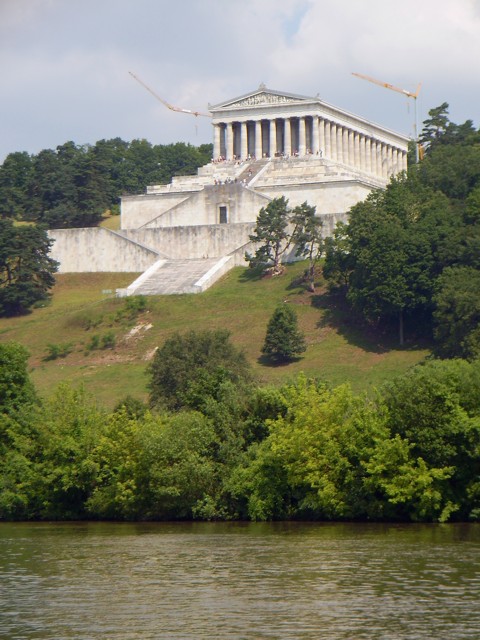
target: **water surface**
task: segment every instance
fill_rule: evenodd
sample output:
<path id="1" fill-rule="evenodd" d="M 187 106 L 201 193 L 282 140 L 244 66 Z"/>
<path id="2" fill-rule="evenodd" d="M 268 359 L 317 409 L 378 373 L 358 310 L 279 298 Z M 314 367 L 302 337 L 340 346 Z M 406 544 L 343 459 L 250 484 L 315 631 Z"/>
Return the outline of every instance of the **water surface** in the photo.
<path id="1" fill-rule="evenodd" d="M 7 640 L 37 639 L 116 640 L 173 638 L 363 640 L 441 640 L 480 639 L 480 525 L 400 525 L 257 523 L 119 524 L 102 523 L 4 524 L 0 524 L 0 638 Z"/>

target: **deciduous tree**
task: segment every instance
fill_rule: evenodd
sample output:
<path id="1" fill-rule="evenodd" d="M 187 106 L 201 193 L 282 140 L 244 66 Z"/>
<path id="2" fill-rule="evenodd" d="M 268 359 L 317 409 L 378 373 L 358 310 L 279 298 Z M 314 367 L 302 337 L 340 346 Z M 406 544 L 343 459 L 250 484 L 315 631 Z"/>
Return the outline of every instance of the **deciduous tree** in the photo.
<path id="1" fill-rule="evenodd" d="M 150 377 L 150 406 L 165 406 L 172 409 L 192 406 L 198 399 L 198 382 L 202 381 L 204 390 L 214 397 L 219 393 L 223 382 L 232 381 L 240 384 L 250 379 L 249 365 L 243 353 L 232 344 L 229 331 L 220 330 L 192 331 L 183 334 L 177 333 L 170 337 L 157 351 L 149 368 Z"/>

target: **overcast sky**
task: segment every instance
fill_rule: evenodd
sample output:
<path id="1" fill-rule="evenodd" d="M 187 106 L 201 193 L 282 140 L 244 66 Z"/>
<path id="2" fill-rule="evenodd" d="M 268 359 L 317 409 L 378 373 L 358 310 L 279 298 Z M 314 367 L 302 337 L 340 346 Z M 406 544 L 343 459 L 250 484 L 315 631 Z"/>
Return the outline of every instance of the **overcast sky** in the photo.
<path id="1" fill-rule="evenodd" d="M 169 103 L 194 110 L 208 110 L 208 106 L 255 90 L 262 81 L 268 88 L 323 98 L 327 102 L 399 132 L 412 136 L 414 119 L 413 100 L 351 75 L 354 71 L 411 91 L 423 82 L 417 103 L 419 129 L 429 110 L 445 101 L 450 105 L 450 119 L 457 124 L 471 118 L 479 128 L 480 82 L 480 0 L 18 0 L 0 0 L 0 123 L 0 163 L 9 152 L 24 151 L 34 154 L 71 140 L 80 145 L 116 137 L 127 141 L 142 137 L 157 145 L 180 141 L 198 144 L 213 141 L 209 119 L 170 112 L 127 73 L 132 71 Z"/>

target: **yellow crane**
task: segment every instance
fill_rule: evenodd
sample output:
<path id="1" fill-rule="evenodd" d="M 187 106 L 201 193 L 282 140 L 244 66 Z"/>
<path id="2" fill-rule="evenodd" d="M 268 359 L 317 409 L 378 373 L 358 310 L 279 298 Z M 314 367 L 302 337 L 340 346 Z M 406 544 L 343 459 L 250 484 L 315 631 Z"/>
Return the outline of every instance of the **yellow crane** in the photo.
<path id="1" fill-rule="evenodd" d="M 129 74 L 151 94 L 165 106 L 172 111 L 184 113 L 198 117 L 198 116 L 209 117 L 211 118 L 211 114 L 178 107 L 172 105 L 162 98 L 156 93 L 144 82 L 136 75 L 133 72 L 129 71 Z"/>
<path id="2" fill-rule="evenodd" d="M 417 98 L 421 89 L 422 83 L 418 84 L 415 92 L 413 92 L 400 88 L 388 83 L 377 80 L 369 76 L 362 74 L 352 72 L 352 75 L 361 78 L 388 89 L 395 91 L 404 95 L 408 98 L 413 98 L 414 102 L 414 137 L 416 153 L 416 161 L 418 164 L 419 156 L 423 158 L 423 148 L 421 148 L 418 142 L 417 135 Z"/>

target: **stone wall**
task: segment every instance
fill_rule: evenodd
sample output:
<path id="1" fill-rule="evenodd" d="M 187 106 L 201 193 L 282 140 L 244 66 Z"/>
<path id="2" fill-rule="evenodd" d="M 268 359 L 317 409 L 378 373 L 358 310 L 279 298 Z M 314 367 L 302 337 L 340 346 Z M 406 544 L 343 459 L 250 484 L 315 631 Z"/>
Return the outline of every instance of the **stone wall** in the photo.
<path id="1" fill-rule="evenodd" d="M 68 229 L 52 230 L 48 232 L 50 238 L 55 240 L 49 255 L 60 263 L 59 273 L 78 272 L 140 272 L 145 270 L 156 261 L 159 257 L 157 252 L 144 246 L 137 244 L 114 232 L 101 228 L 86 228 L 82 229 Z"/>
<path id="2" fill-rule="evenodd" d="M 173 192 L 171 193 L 167 192 L 160 195 L 156 193 L 131 196 L 123 196 L 121 202 L 121 228 L 126 229 L 137 228 L 146 224 L 168 210 L 177 205 L 191 196 L 193 192 Z"/>
<path id="3" fill-rule="evenodd" d="M 249 242 L 249 234 L 253 233 L 255 223 L 235 224 L 198 225 L 190 226 L 131 229 L 120 232 L 124 237 L 152 248 L 160 255 L 173 259 L 194 259 L 224 257 Z"/>
<path id="4" fill-rule="evenodd" d="M 166 227 L 206 225 L 220 224 L 220 207 L 224 207 L 227 223 L 232 224 L 251 222 L 255 221 L 259 210 L 269 202 L 269 198 L 263 194 L 243 186 L 239 182 L 219 185 L 209 185 L 200 192 L 183 201 L 144 226 L 149 228 L 156 227 Z"/>

